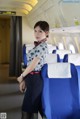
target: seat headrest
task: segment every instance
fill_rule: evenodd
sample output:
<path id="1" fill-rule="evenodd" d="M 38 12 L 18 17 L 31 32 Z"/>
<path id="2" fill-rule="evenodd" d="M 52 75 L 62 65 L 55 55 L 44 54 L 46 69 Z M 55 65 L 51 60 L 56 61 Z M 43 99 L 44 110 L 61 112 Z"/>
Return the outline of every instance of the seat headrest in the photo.
<path id="1" fill-rule="evenodd" d="M 52 63 L 48 64 L 48 77 L 51 78 L 71 78 L 71 72 L 70 69 L 71 71 L 70 67 L 70 63 L 55 63 L 51 64 Z"/>
<path id="2" fill-rule="evenodd" d="M 72 63 L 77 66 L 79 66 L 80 64 L 80 54 L 69 54 L 68 57 L 68 62 Z"/>
<path id="3" fill-rule="evenodd" d="M 57 63 L 57 54 L 53 54 L 49 53 L 51 54 L 47 54 L 45 59 L 45 63 Z"/>
<path id="4" fill-rule="evenodd" d="M 65 54 L 70 54 L 72 52 L 69 50 L 56 50 L 56 53 L 59 54 L 61 59 L 63 59 Z"/>
<path id="5" fill-rule="evenodd" d="M 50 52 L 51 54 L 54 48 L 56 51 L 56 46 L 54 46 L 50 44 L 47 45 L 48 47 L 49 54 Z"/>

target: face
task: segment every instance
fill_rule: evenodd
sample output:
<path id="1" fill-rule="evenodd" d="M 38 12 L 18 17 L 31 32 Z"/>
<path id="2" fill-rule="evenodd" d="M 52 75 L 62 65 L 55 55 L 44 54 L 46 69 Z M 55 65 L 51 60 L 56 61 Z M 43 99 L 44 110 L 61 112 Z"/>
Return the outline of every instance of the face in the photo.
<path id="1" fill-rule="evenodd" d="M 34 35 L 37 41 L 42 41 L 40 40 L 45 39 L 48 34 L 48 32 L 44 32 L 38 25 L 34 30 Z"/>

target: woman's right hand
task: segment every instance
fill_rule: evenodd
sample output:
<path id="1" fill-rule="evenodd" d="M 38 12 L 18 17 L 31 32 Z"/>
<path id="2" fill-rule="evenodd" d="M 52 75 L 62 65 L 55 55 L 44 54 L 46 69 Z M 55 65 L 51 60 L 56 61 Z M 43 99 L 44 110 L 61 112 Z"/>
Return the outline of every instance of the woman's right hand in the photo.
<path id="1" fill-rule="evenodd" d="M 17 79 L 17 80 L 19 83 L 23 81 L 23 78 L 21 74 Z"/>
<path id="2" fill-rule="evenodd" d="M 27 89 L 24 79 L 20 84 L 19 86 L 20 90 L 22 93 L 25 92 L 26 88 Z"/>

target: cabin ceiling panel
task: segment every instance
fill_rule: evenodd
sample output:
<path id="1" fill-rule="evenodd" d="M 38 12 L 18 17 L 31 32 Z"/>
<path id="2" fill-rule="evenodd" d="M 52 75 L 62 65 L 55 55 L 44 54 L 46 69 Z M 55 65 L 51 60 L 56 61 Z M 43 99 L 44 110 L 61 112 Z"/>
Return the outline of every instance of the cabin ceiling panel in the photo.
<path id="1" fill-rule="evenodd" d="M 74 18 L 75 18 L 79 19 L 80 22 L 80 13 L 79 14 L 80 8 L 80 4 L 78 3 L 79 4 L 75 3 L 77 4 L 62 4 L 61 7 L 61 11 L 63 12 L 63 16 L 64 16 L 68 24 L 68 26 L 72 25 L 76 25 L 74 23 Z"/>
<path id="2" fill-rule="evenodd" d="M 36 18 L 35 17 L 40 15 L 41 14 L 45 13 L 49 8 L 53 6 L 53 4 L 51 0 L 43 0 L 45 1 L 41 0 L 42 1 L 39 0 L 39 2 L 35 7 L 31 12 L 29 12 L 31 13 L 26 16 L 32 19 Z"/>
<path id="3" fill-rule="evenodd" d="M 49 20 L 45 14 L 43 13 L 41 14 L 40 14 L 33 19 L 31 20 L 29 17 L 28 22 L 30 23 L 30 27 L 32 27 L 33 28 L 35 23 L 38 21 L 43 20 L 47 19 L 46 20 L 48 23 Z M 32 22 L 29 22 L 30 21 Z"/>
<path id="4" fill-rule="evenodd" d="M 53 8 L 54 9 L 53 7 L 54 7 L 55 5 L 54 5 L 54 2 L 52 0 L 44 0 L 44 2 L 41 2 L 41 1 L 43 1 L 43 0 L 40 1 L 40 3 L 38 7 L 37 6 L 30 13 L 29 15 L 27 15 L 28 22 L 31 24 L 36 22 L 36 21 L 38 21 L 38 20 L 45 20 L 49 22 L 51 27 L 52 26 L 52 22 L 54 24 L 53 20 L 54 21 L 54 14 L 56 11 L 52 10 L 50 12 L 48 12 L 51 9 Z M 51 17 L 51 22 L 49 16 Z M 33 27 L 34 24 L 33 25 L 31 25 Z M 50 15 L 50 14 L 52 14 Z M 42 3 L 42 4 L 41 3 Z M 37 8 L 36 8 L 37 7 Z M 33 22 L 34 21 L 34 22 Z M 32 23 L 31 23 L 32 22 Z"/>
<path id="5" fill-rule="evenodd" d="M 54 27 L 59 27 L 70 26 L 75 25 L 74 22 L 74 18 L 78 18 L 78 19 L 80 23 L 80 12 L 79 14 L 80 8 L 80 3 L 76 3 L 62 2 L 65 0 L 0 0 L 0 11 L 16 11 L 17 14 L 16 15 L 22 16 L 26 16 L 27 20 L 28 18 L 28 22 L 33 28 L 34 23 L 39 20 L 45 20 L 49 22 L 51 28 Z M 36 7 L 33 7 L 35 3 L 34 1 L 38 1 L 38 3 L 34 6 Z M 72 1 L 76 1 L 78 0 L 74 0 Z"/>
<path id="6" fill-rule="evenodd" d="M 43 13 L 42 9 L 40 9 L 36 11 L 35 12 L 28 15 L 27 16 L 27 17 L 30 21 L 34 19 L 36 19 L 36 17 L 37 17 L 42 14 L 43 14 Z"/>
<path id="7" fill-rule="evenodd" d="M 47 14 L 49 20 L 50 28 L 56 27 L 60 27 L 61 23 L 59 16 L 57 7 L 55 6 L 51 7 L 50 9 L 48 9 L 46 14 Z"/>
<path id="8" fill-rule="evenodd" d="M 31 12 L 30 14 L 34 13 L 36 11 L 42 6 L 43 6 L 43 3 L 44 5 L 47 0 L 38 0 L 38 3 L 37 4 Z"/>
<path id="9" fill-rule="evenodd" d="M 43 18 L 40 17 L 39 16 L 41 16 L 41 14 L 43 14 L 42 17 L 44 14 L 44 17 L 44 20 L 49 21 L 50 26 L 51 28 L 54 27 L 64 27 L 76 25 L 74 23 L 74 19 L 75 17 L 79 19 L 79 20 L 80 23 L 80 18 L 79 18 L 80 14 L 79 12 L 80 10 L 80 3 L 64 3 L 63 0 L 46 0 L 42 2 L 42 0 L 41 1 L 39 0 L 40 4 L 34 8 L 28 16 L 27 18 L 30 23 L 34 20 L 32 19 L 36 19 L 33 21 L 37 22 L 35 21 L 39 20 L 43 19 Z M 39 18 L 37 18 L 37 17 L 39 17 Z"/>
<path id="10" fill-rule="evenodd" d="M 2 10 L 1 15 L 3 11 L 9 11 L 7 12 L 12 11 L 14 10 L 16 13 L 16 15 L 20 15 L 20 16 L 25 15 L 26 15 L 33 9 L 31 8 L 35 8 L 34 7 L 37 3 L 39 1 L 35 0 L 0 0 L 0 10 L 1 12 Z M 5 14 L 8 15 L 8 14 L 9 13 Z M 21 12 L 21 15 L 20 14 Z"/>
<path id="11" fill-rule="evenodd" d="M 58 14 L 58 13 L 55 6 L 54 5 L 50 7 L 48 9 L 46 8 L 47 9 L 43 11 L 39 11 L 43 9 L 41 9 L 39 10 L 38 8 L 39 12 L 37 11 L 35 11 L 34 16 L 31 15 L 30 17 L 30 13 L 28 18 L 27 16 L 27 18 L 30 23 L 34 20 L 35 22 L 34 23 L 39 20 L 45 20 L 50 24 L 50 28 L 56 27 L 60 27 L 60 23 L 61 25 L 60 21 L 61 22 L 59 17 Z M 41 12 L 41 13 L 40 14 L 40 12 Z M 33 25 L 34 25 L 34 24 L 33 23 Z M 32 25 L 32 27 L 33 27 L 33 26 Z"/>
<path id="12" fill-rule="evenodd" d="M 54 3 L 50 0 L 46 0 L 46 2 L 39 8 L 42 9 L 44 11 L 46 11 L 47 10 L 53 6 L 54 6 Z"/>

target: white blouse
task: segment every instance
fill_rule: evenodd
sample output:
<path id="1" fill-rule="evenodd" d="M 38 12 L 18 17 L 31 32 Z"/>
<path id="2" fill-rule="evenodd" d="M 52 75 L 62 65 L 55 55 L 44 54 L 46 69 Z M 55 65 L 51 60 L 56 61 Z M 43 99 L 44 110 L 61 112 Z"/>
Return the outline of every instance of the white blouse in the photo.
<path id="1" fill-rule="evenodd" d="M 40 43 L 38 46 L 37 46 L 30 50 L 27 54 L 27 67 L 35 57 L 39 57 L 40 58 L 40 62 L 38 64 L 35 68 L 34 71 L 40 71 L 42 67 L 44 64 L 46 55 L 48 54 L 48 50 L 47 43 L 45 42 Z"/>

